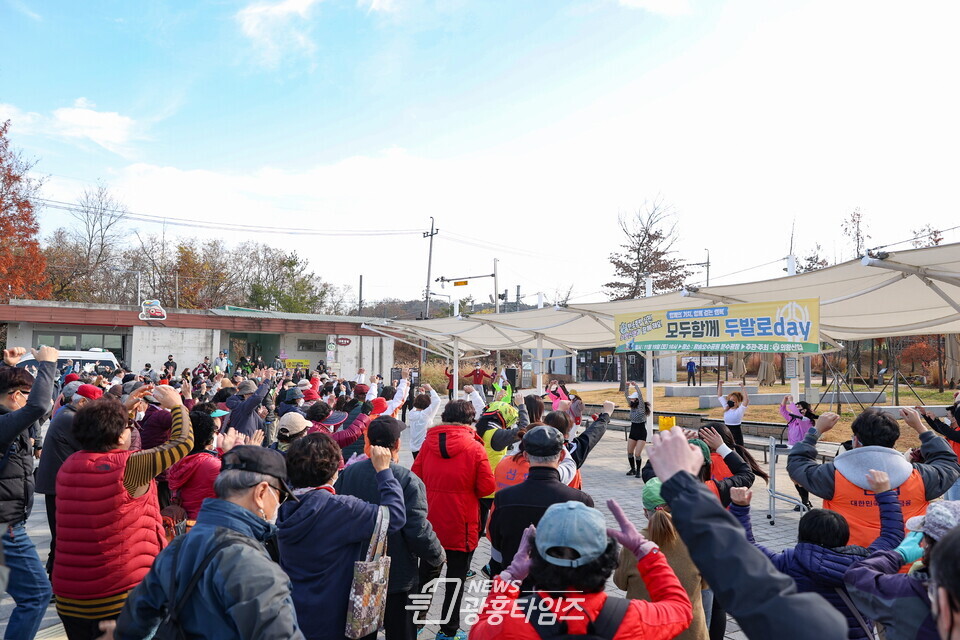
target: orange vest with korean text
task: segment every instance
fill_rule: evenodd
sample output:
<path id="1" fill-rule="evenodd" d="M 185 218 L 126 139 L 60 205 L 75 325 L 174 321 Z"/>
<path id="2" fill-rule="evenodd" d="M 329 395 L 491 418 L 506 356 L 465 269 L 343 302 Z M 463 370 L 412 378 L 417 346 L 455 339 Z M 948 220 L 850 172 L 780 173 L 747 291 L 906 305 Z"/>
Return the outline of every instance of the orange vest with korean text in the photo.
<path id="1" fill-rule="evenodd" d="M 844 477 L 839 471 L 835 471 L 835 490 L 833 499 L 823 501 L 823 508 L 835 511 L 844 516 L 849 526 L 850 534 L 848 544 L 869 547 L 880 534 L 880 518 L 879 507 L 872 492 L 857 486 Z M 928 503 L 925 497 L 925 488 L 919 472 L 914 468 L 907 480 L 896 489 L 905 521 L 914 516 L 923 515 L 926 511 Z"/>
<path id="2" fill-rule="evenodd" d="M 715 481 L 720 481 L 731 477 L 734 475 L 725 462 L 722 456 L 715 452 L 711 452 L 711 479 Z"/>

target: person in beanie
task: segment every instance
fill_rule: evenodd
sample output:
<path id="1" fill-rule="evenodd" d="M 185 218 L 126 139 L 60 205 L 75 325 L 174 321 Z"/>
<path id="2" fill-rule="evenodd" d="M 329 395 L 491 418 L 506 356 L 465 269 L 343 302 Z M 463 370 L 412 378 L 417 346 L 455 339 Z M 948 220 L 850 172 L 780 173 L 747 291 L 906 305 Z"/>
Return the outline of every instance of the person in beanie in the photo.
<path id="1" fill-rule="evenodd" d="M 184 602 L 179 618 L 186 637 L 202 637 L 208 640 L 226 640 L 264 638 L 304 640 L 294 612 L 290 580 L 277 563 L 271 559 L 263 543 L 276 535 L 275 519 L 282 501 L 291 494 L 283 455 L 260 446 L 241 445 L 223 454 L 221 471 L 214 484 L 215 497 L 204 500 L 194 526 L 187 534 L 177 537 L 157 558 L 147 575 L 130 596 L 113 630 L 108 631 L 107 639 L 142 640 L 152 637 L 171 603 Z M 187 586 L 204 564 L 207 564 L 190 598 L 182 599 Z"/>
<path id="2" fill-rule="evenodd" d="M 606 504 L 620 525 L 620 530 L 607 529 L 603 514 L 579 501 L 554 504 L 547 509 L 537 526 L 528 527 L 511 564 L 497 576 L 470 636 L 474 640 L 502 638 L 533 640 L 555 634 L 581 635 L 594 633 L 595 626 L 616 630 L 609 637 L 617 639 L 640 638 L 647 640 L 671 640 L 690 625 L 693 610 L 686 592 L 657 546 L 639 533 L 613 499 Z M 631 551 L 638 560 L 637 568 L 650 590 L 652 601 L 626 600 L 608 595 L 604 590 L 608 579 L 617 565 L 618 541 Z M 537 585 L 530 607 L 514 602 L 521 593 L 517 583 L 528 580 Z M 530 616 L 504 616 L 503 611 L 529 610 Z M 570 611 L 572 604 L 582 615 L 562 615 Z"/>
<path id="3" fill-rule="evenodd" d="M 642 505 L 649 525 L 640 533 L 656 544 L 686 591 L 692 606 L 693 618 L 690 627 L 677 636 L 677 640 L 707 640 L 709 636 L 705 615 L 702 592 L 707 586 L 675 527 L 669 506 L 661 495 L 661 480 L 653 478 L 644 484 L 642 492 Z M 626 598 L 651 601 L 651 595 L 637 567 L 637 559 L 629 549 L 622 547 L 619 562 L 613 577 L 614 584 L 626 592 Z"/>
<path id="4" fill-rule="evenodd" d="M 179 393 L 169 385 L 152 389 L 153 396 L 172 414 L 173 426 L 169 441 L 157 447 L 140 451 L 130 450 L 132 423 L 126 410 L 110 398 L 93 400 L 77 412 L 73 426 L 81 450 L 68 457 L 56 477 L 57 550 L 53 567 L 53 589 L 57 599 L 57 610 L 70 640 L 94 637 L 100 621 L 116 619 L 130 592 L 143 578 L 166 543 L 154 477 L 188 454 L 193 444 L 193 432 Z"/>
<path id="5" fill-rule="evenodd" d="M 354 563 L 365 556 L 378 519 L 379 506 L 351 496 L 338 495 L 334 489 L 341 460 L 340 449 L 330 437 L 321 433 L 313 433 L 295 441 L 286 453 L 287 470 L 299 501 L 283 505 L 278 516 L 280 564 L 293 583 L 293 599 L 299 623 L 309 640 L 343 639 Z M 392 452 L 385 447 L 371 446 L 370 454 L 380 496 L 379 504 L 387 508 L 389 515 L 388 534 L 395 534 L 403 528 L 406 518 L 401 487 L 390 468 Z"/>
<path id="6" fill-rule="evenodd" d="M 564 446 L 564 437 L 555 427 L 543 425 L 530 429 L 523 437 L 523 454 L 530 464 L 527 477 L 522 483 L 496 492 L 490 517 L 489 534 L 492 560 L 491 567 L 494 572 L 511 563 L 518 549 L 525 530 L 529 525 L 536 525 L 549 507 L 554 504 L 572 501 L 581 502 L 590 507 L 595 506 L 591 495 L 562 483 L 558 469 Z"/>
<path id="7" fill-rule="evenodd" d="M 387 640 L 415 640 L 418 628 L 413 623 L 415 611 L 406 609 L 409 593 L 418 586 L 418 562 L 438 569 L 445 561 L 444 551 L 427 517 L 426 489 L 421 480 L 406 468 L 398 464 L 400 435 L 405 424 L 389 416 L 380 416 L 371 423 L 366 432 L 366 450 L 368 457 L 373 446 L 386 447 L 392 454 L 390 469 L 402 488 L 406 520 L 403 528 L 388 538 L 387 553 L 391 559 L 391 564 L 384 627 Z M 354 496 L 372 504 L 381 504 L 376 471 L 370 459 L 354 464 L 343 470 L 334 486 L 338 494 Z M 376 634 L 371 634 L 367 640 L 375 640 Z"/>
<path id="8" fill-rule="evenodd" d="M 938 633 L 929 595 L 931 570 L 935 570 L 931 558 L 941 539 L 960 525 L 960 501 L 938 501 L 930 504 L 925 515 L 911 517 L 906 523 L 906 529 L 922 535 L 920 545 L 904 545 L 893 550 L 879 550 L 849 568 L 844 577 L 849 596 L 863 616 L 883 625 L 887 640 L 902 640 L 918 638 L 936 638 Z M 902 564 L 920 560 L 907 574 L 899 573 Z M 958 562 L 955 556 L 950 562 Z"/>
<path id="9" fill-rule="evenodd" d="M 34 494 L 34 460 L 29 438 L 30 428 L 50 410 L 58 351 L 50 346 L 31 351 L 38 365 L 36 378 L 24 369 L 15 367 L 27 350 L 20 347 L 3 350 L 3 365 L 0 369 L 0 450 L 4 455 L 4 462 L 0 470 L 0 517 L 3 552 L 9 575 L 5 591 L 17 603 L 7 623 L 6 638 L 32 638 L 36 635 L 50 601 L 51 591 L 50 584 L 33 542 L 27 534 L 25 523 L 31 512 Z"/>

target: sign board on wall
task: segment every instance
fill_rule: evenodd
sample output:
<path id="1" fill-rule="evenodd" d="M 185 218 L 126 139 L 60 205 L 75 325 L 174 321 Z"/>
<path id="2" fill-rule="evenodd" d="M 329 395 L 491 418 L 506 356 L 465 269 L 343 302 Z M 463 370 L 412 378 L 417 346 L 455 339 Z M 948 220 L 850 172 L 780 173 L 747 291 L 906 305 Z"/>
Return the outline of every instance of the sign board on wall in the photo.
<path id="1" fill-rule="evenodd" d="M 331 353 L 335 351 L 336 351 L 337 345 L 336 343 L 331 341 L 332 342 L 328 342 L 326 346 L 328 354 L 328 359 L 332 359 Z"/>
<path id="2" fill-rule="evenodd" d="M 820 348 L 819 335 L 819 298 L 759 303 L 720 305 L 701 308 L 615 315 L 615 328 L 617 335 L 617 352 L 678 350 L 689 351 L 713 351 L 795 353 L 818 353 Z"/>
<path id="3" fill-rule="evenodd" d="M 798 377 L 797 366 L 798 359 L 791 357 L 789 357 L 784 359 L 784 377 L 787 379 L 794 379 Z"/>
<path id="4" fill-rule="evenodd" d="M 340 346 L 349 346 L 351 343 L 351 339 L 346 337 L 340 337 L 336 339 L 336 344 Z"/>
<path id="5" fill-rule="evenodd" d="M 310 368 L 310 361 L 302 359 L 286 359 L 284 362 L 286 368 L 294 368 L 298 367 L 303 368 Z"/>

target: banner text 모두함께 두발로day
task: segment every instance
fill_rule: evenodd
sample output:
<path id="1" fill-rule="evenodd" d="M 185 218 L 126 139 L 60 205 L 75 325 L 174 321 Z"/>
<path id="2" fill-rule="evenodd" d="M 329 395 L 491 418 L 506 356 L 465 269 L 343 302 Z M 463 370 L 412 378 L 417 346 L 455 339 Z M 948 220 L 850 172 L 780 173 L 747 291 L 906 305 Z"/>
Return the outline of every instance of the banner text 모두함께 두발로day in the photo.
<path id="1" fill-rule="evenodd" d="M 615 314 L 618 353 L 655 350 L 819 353 L 819 299 L 814 299 L 723 305 L 677 310 L 662 310 L 640 313 Z"/>

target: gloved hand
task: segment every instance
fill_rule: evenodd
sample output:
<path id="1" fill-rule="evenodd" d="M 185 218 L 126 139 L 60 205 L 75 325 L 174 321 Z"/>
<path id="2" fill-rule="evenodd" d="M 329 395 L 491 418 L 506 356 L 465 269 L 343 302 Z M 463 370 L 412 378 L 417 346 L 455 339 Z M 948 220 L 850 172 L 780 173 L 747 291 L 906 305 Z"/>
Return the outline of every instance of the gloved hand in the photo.
<path id="1" fill-rule="evenodd" d="M 657 544 L 646 539 L 627 518 L 621 508 L 615 500 L 611 499 L 607 501 L 608 508 L 614 516 L 620 526 L 620 531 L 607 529 L 608 535 L 619 542 L 633 553 L 638 561 L 652 551 L 660 549 Z"/>
<path id="2" fill-rule="evenodd" d="M 923 549 L 918 545 L 923 538 L 923 532 L 909 532 L 899 546 L 895 550 L 901 555 L 904 564 L 911 564 L 920 560 L 923 555 Z"/>
<path id="3" fill-rule="evenodd" d="M 507 581 L 523 581 L 528 576 L 532 562 L 530 554 L 536 529 L 535 525 L 530 525 L 525 529 L 518 549 L 509 566 L 500 573 L 500 579 Z"/>

